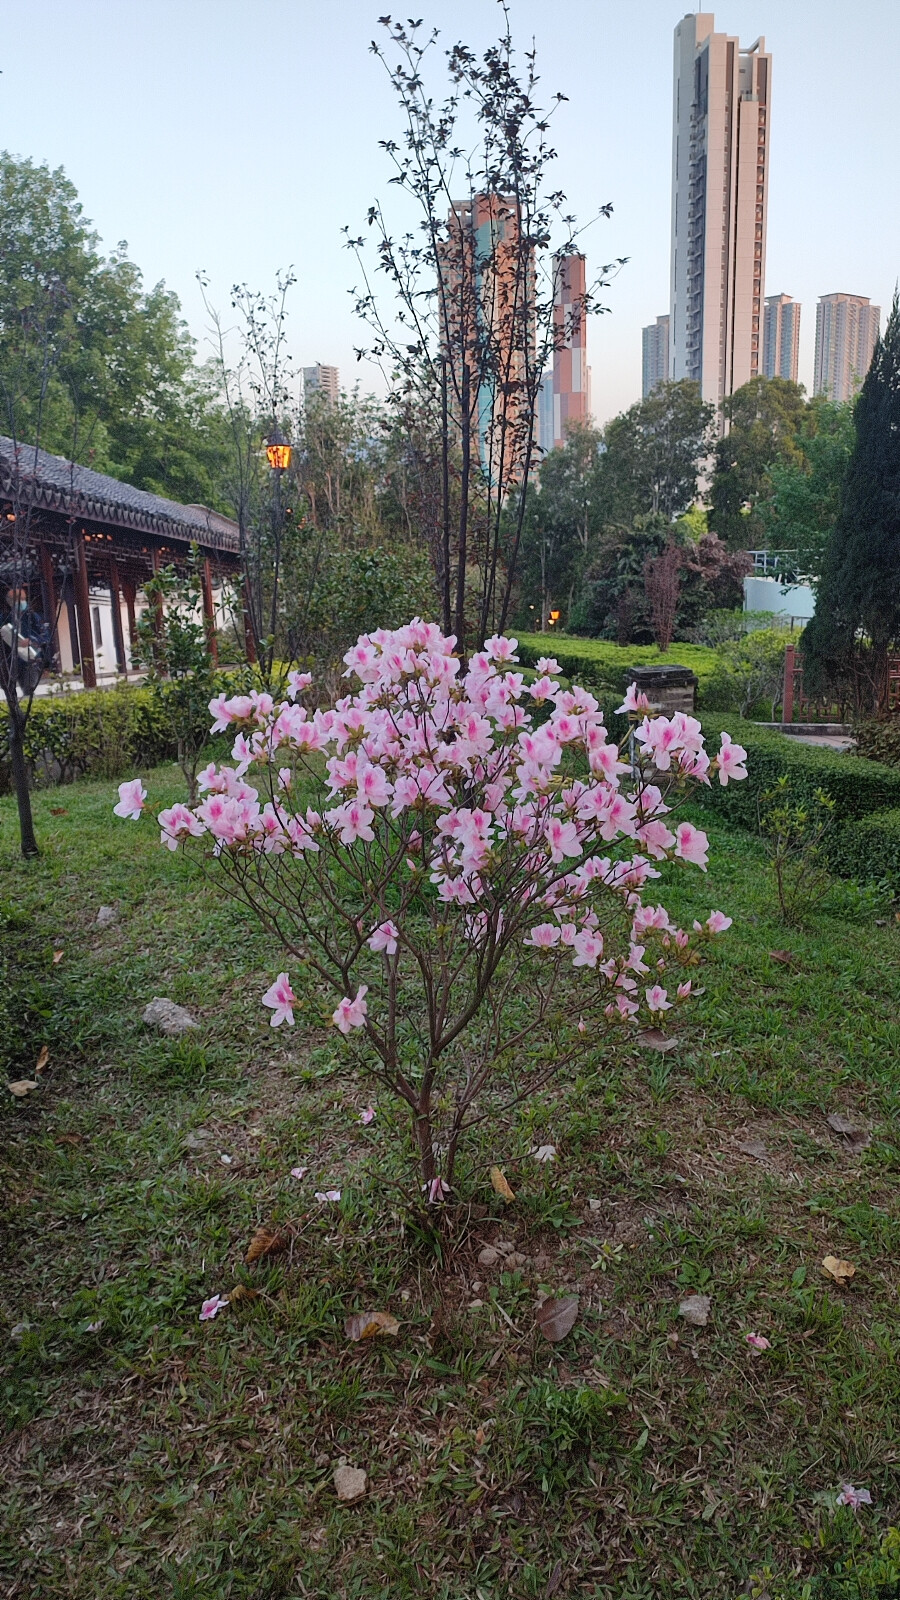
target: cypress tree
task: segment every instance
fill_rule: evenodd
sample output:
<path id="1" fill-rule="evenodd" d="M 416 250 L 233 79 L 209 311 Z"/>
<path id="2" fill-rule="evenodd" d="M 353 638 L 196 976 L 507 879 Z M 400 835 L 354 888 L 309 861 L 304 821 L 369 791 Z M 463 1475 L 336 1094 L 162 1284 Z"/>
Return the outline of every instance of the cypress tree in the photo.
<path id="1" fill-rule="evenodd" d="M 816 692 L 826 689 L 852 695 L 858 711 L 883 710 L 887 682 L 886 669 L 889 653 L 900 651 L 900 306 L 896 290 L 885 332 L 879 340 L 855 408 L 856 443 L 848 464 L 838 517 L 827 545 L 814 617 L 804 633 L 802 648 L 806 686 Z"/>

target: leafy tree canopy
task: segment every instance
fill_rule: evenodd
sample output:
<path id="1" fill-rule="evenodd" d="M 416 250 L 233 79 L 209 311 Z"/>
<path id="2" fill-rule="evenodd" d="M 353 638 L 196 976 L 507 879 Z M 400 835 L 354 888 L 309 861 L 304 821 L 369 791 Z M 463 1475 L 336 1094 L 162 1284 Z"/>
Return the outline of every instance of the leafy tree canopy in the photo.
<path id="1" fill-rule="evenodd" d="M 766 531 L 756 508 L 761 497 L 768 495 L 773 462 L 800 462 L 801 454 L 797 439 L 806 409 L 802 387 L 786 379 L 758 377 L 741 387 L 723 403 L 722 410 L 728 432 L 717 442 L 710 498 L 709 527 L 731 547 L 745 549 L 763 545 Z"/>

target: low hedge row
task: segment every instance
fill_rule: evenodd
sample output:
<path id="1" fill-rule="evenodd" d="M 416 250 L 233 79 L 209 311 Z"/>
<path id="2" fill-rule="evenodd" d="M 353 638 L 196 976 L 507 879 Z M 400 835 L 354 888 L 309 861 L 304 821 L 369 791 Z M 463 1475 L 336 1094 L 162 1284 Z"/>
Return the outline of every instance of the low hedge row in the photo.
<path id="1" fill-rule="evenodd" d="M 70 782 L 83 777 L 119 777 L 137 768 L 146 768 L 176 758 L 177 748 L 163 703 L 150 689 L 135 685 L 119 685 L 115 688 L 63 693 L 34 700 L 25 731 L 25 752 L 34 786 Z M 0 710 L 0 791 L 9 789 L 8 758 L 8 721 L 4 706 Z M 205 712 L 198 733 L 202 739 L 210 723 Z M 223 674 L 223 688 L 228 681 Z"/>
<path id="2" fill-rule="evenodd" d="M 711 647 L 676 642 L 663 655 L 652 645 L 621 646 L 609 641 L 562 634 L 520 634 L 518 653 L 522 665 L 533 666 L 540 656 L 552 656 L 558 661 L 564 675 L 587 685 L 604 682 L 617 692 L 627 687 L 629 668 L 642 665 L 684 665 L 696 674 L 702 691 L 705 681 L 716 671 L 718 663 L 716 653 Z"/>
<path id="3" fill-rule="evenodd" d="M 900 807 L 872 813 L 843 826 L 836 834 L 829 852 L 834 871 L 862 882 L 889 882 L 895 889 L 900 889 Z"/>
<path id="4" fill-rule="evenodd" d="M 723 787 L 715 780 L 709 789 L 697 791 L 697 801 L 742 826 L 754 829 L 758 826 L 758 799 L 783 774 L 788 774 L 794 795 L 811 797 L 818 788 L 834 799 L 838 823 L 854 822 L 875 812 L 900 807 L 900 770 L 873 761 L 802 743 L 793 738 L 726 714 L 709 713 L 701 717 L 711 754 L 718 750 L 718 735 L 724 728 L 748 753 L 748 780 Z"/>

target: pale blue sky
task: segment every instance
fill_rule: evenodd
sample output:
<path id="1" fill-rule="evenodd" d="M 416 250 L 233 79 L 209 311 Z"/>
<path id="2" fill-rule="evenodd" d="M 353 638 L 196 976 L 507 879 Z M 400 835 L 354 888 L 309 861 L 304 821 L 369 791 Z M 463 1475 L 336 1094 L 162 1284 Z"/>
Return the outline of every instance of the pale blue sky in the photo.
<path id="1" fill-rule="evenodd" d="M 193 273 L 205 268 L 220 306 L 235 280 L 268 289 L 279 266 L 294 265 L 300 278 L 292 299 L 291 342 L 298 363 L 337 363 L 344 383 L 355 380 L 354 344 L 363 342 L 346 293 L 354 281 L 353 263 L 342 247 L 341 226 L 360 229 L 371 198 L 389 195 L 379 140 L 400 128 L 383 70 L 367 50 L 384 0 L 6 0 L 0 50 L 0 146 L 65 168 L 106 244 L 125 239 L 148 284 L 163 278 L 179 295 L 192 330 L 202 340 L 205 323 Z M 900 4 L 879 0 L 731 0 L 716 10 L 716 25 L 749 43 L 763 33 L 774 57 L 771 178 L 766 292 L 789 292 L 803 303 L 800 379 L 811 381 L 816 298 L 834 289 L 865 294 L 886 308 L 900 267 L 900 93 Z M 611 314 L 590 324 L 595 413 L 601 421 L 640 396 L 640 327 L 668 308 L 672 34 L 683 8 L 661 0 L 511 0 L 515 38 L 536 41 L 545 89 L 570 96 L 555 126 L 558 180 L 581 217 L 612 200 L 614 219 L 595 225 L 585 244 L 593 264 L 622 254 L 631 258 L 606 295 Z M 416 0 L 416 11 L 440 28 L 448 45 L 461 37 L 482 48 L 496 33 L 496 0 Z"/>

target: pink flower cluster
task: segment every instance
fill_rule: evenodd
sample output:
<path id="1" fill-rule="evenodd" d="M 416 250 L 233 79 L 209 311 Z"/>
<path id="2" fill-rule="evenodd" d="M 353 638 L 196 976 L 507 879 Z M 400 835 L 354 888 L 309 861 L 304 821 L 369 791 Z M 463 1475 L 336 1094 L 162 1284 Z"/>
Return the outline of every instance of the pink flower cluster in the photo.
<path id="1" fill-rule="evenodd" d="M 266 859 L 290 858 L 321 885 L 352 864 L 362 886 L 390 866 L 374 916 L 343 929 L 339 966 L 368 974 L 341 997 L 331 1020 L 344 1035 L 363 1027 L 375 1041 L 377 1022 L 370 1014 L 373 956 L 384 977 L 411 955 L 408 929 L 397 906 L 409 903 L 405 882 L 444 919 L 457 919 L 470 957 L 493 968 L 499 953 L 516 946 L 593 976 L 609 1020 L 656 1019 L 692 993 L 688 978 L 667 989 L 660 980 L 670 962 L 682 969 L 693 961 L 696 944 L 728 927 L 731 919 L 716 911 L 690 934 L 674 926 L 662 906 L 645 905 L 641 895 L 664 861 L 676 860 L 706 870 L 708 841 L 701 829 L 672 817 L 673 801 L 717 775 L 721 784 L 746 777 L 746 753 L 723 733 L 718 757 L 709 758 L 698 720 L 683 714 L 653 717 L 633 685 L 624 700 L 634 727 L 635 760 L 629 762 L 607 733 L 597 699 L 585 688 L 561 686 L 557 661 L 544 657 L 531 684 L 515 669 L 517 641 L 496 635 L 463 668 L 450 639 L 435 625 L 417 620 L 402 628 L 363 635 L 345 657 L 347 675 L 360 685 L 330 709 L 309 712 L 296 698 L 309 684 L 308 674 L 292 674 L 288 698 L 278 702 L 263 691 L 211 701 L 212 731 L 234 731 L 233 766 L 211 764 L 199 778 L 204 798 L 193 808 L 179 804 L 160 813 L 161 842 L 168 848 L 203 835 L 241 871 L 251 862 L 257 883 Z M 283 972 L 262 998 L 274 1027 L 292 1022 L 296 998 Z M 299 770 L 320 780 L 320 809 L 301 810 L 291 802 Z M 138 780 L 121 785 L 118 815 L 139 817 L 146 795 Z M 610 937 L 607 912 L 616 905 L 624 915 L 625 936 Z"/>

